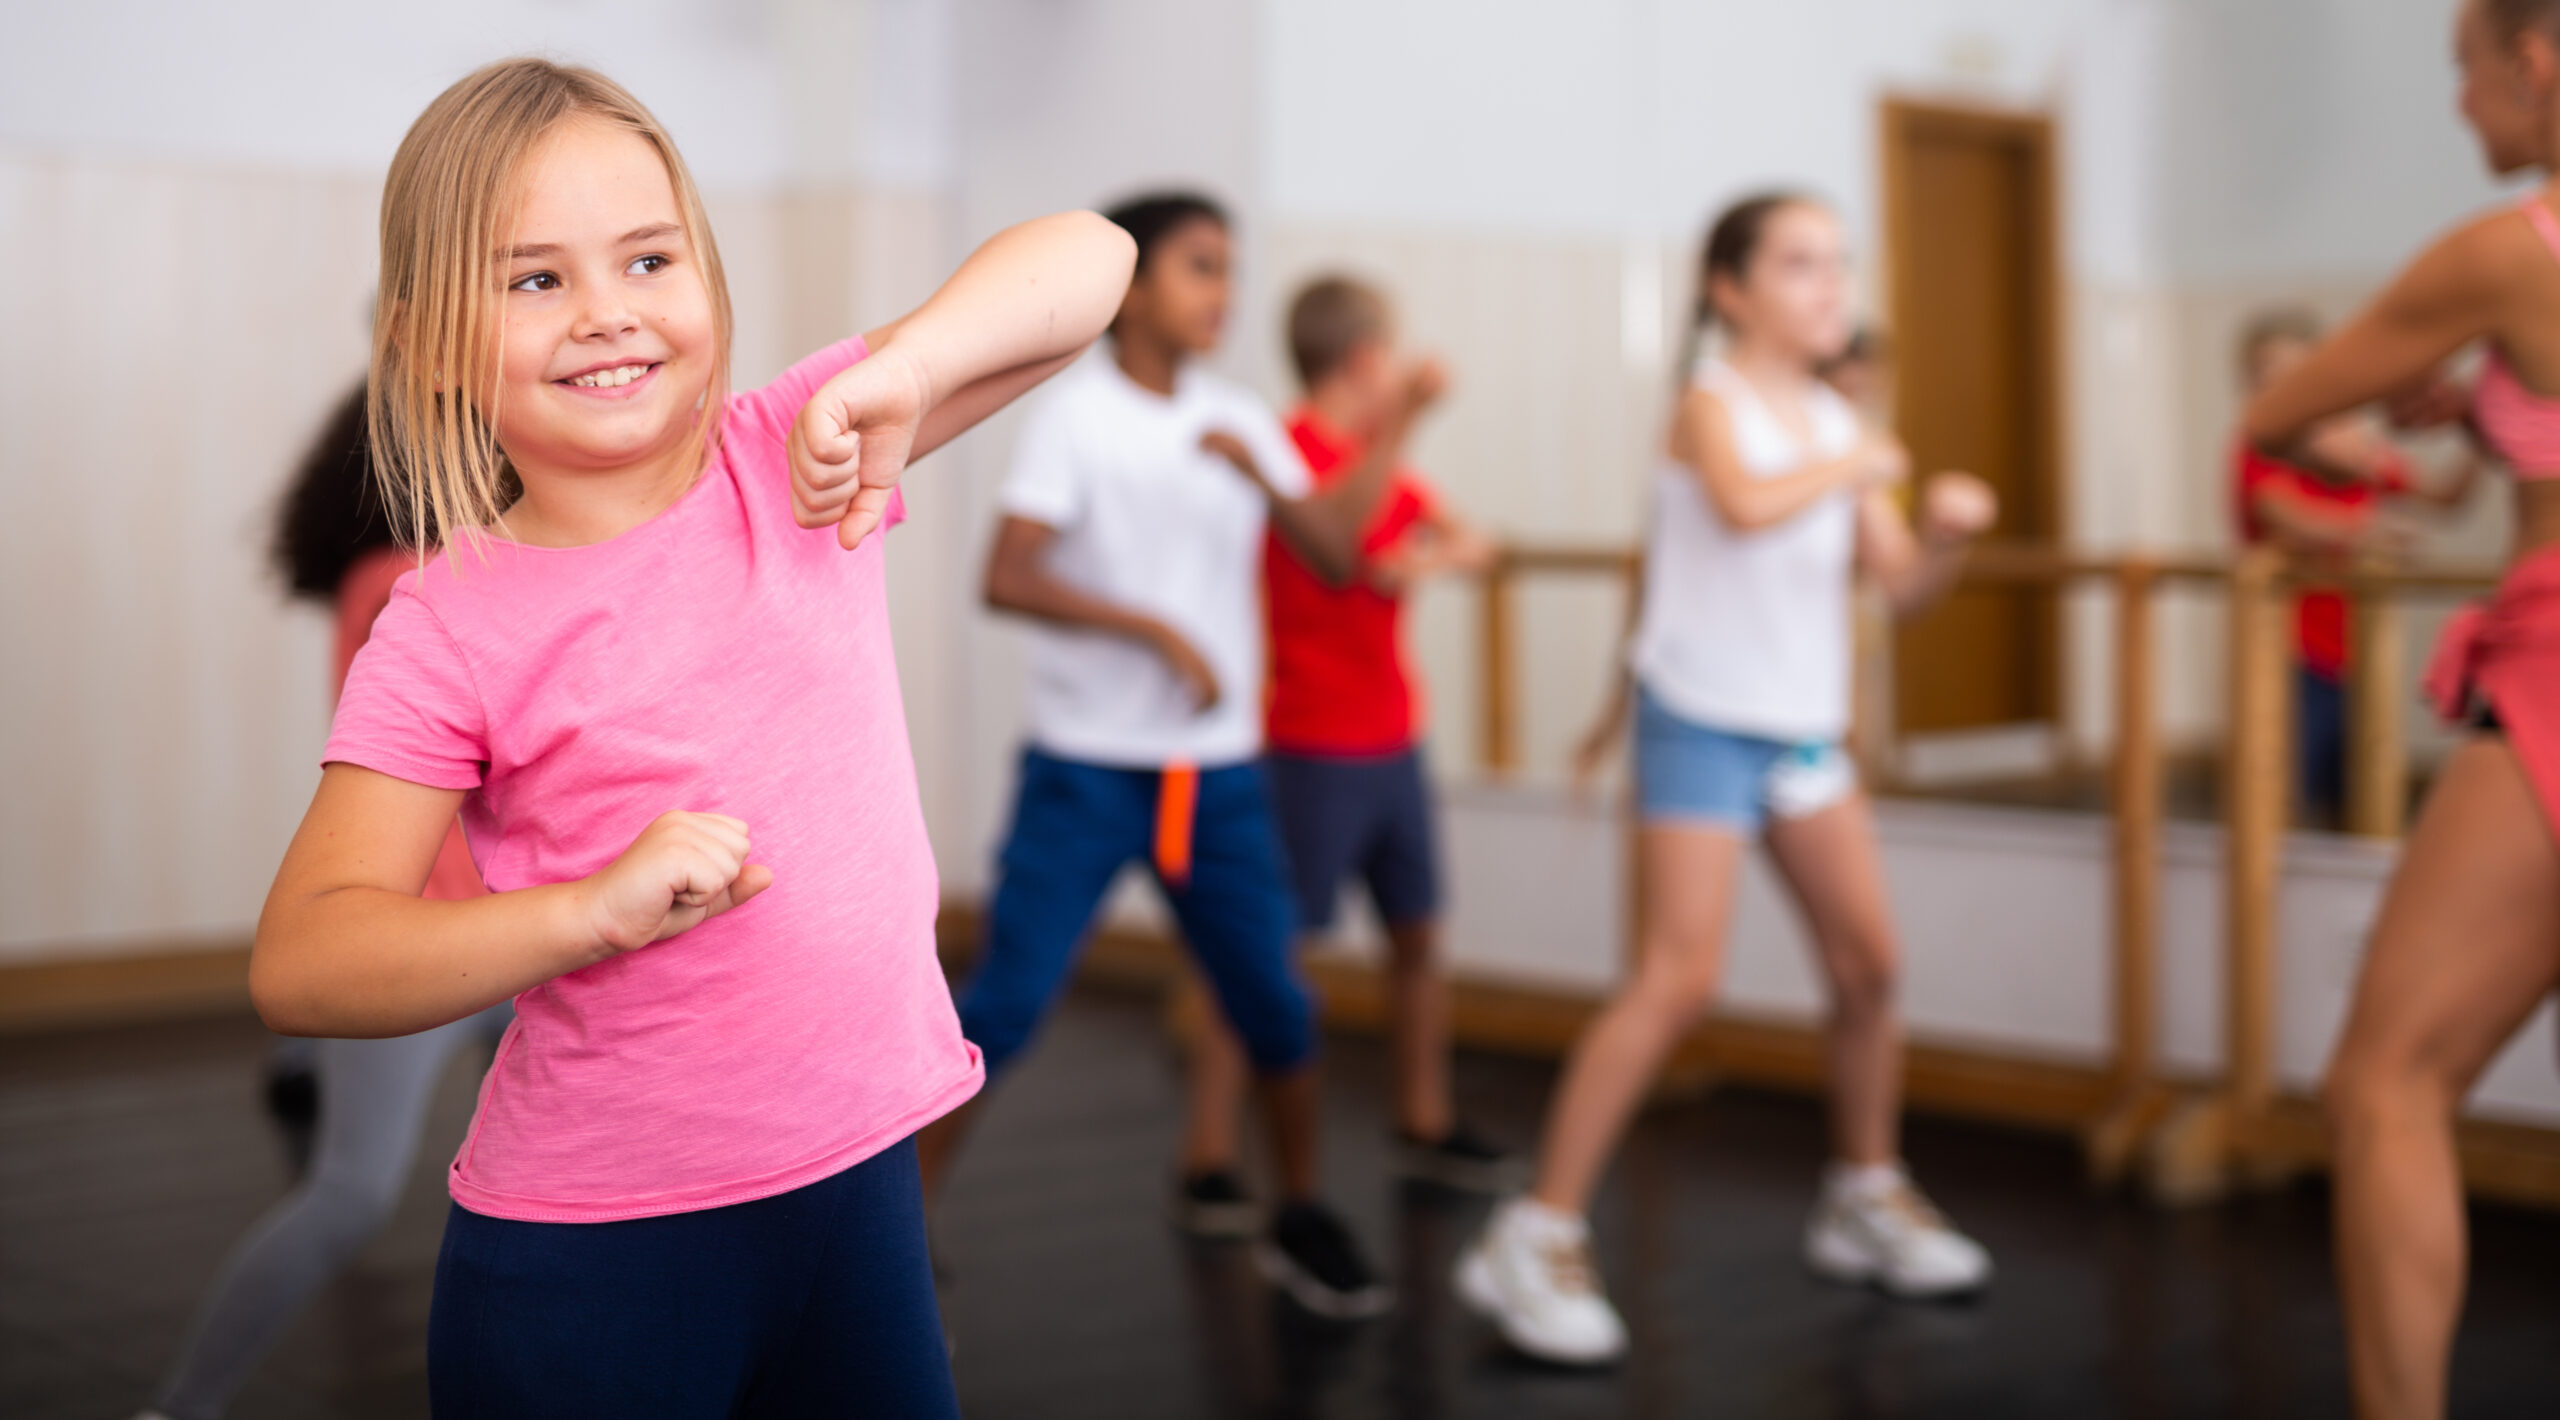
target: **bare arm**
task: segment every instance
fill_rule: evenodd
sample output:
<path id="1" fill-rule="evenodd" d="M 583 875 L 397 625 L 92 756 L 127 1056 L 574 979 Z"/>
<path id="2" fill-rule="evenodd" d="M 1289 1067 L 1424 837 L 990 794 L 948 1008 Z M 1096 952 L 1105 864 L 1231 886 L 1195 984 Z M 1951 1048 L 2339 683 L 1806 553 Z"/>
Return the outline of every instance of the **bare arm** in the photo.
<path id="1" fill-rule="evenodd" d="M 2441 364 L 2467 343 L 2495 331 L 2500 274 L 2508 264 L 2510 249 L 2498 224 L 2520 220 L 2502 212 L 2464 225 L 2423 252 L 2363 311 L 2291 368 L 2267 383 L 2249 402 L 2243 418 L 2243 434 L 2253 445 L 2282 457 L 2298 457 L 2297 445 L 2323 419 L 2428 382 Z"/>
<path id="2" fill-rule="evenodd" d="M 905 464 L 933 450 L 1071 362 L 1101 334 L 1117 309 L 1135 263 L 1135 246 L 1125 231 L 1092 212 L 1068 212 L 1020 224 L 986 241 L 923 306 L 865 336 L 872 356 L 836 375 L 813 396 L 795 422 L 790 442 L 796 516 L 806 528 L 838 524 L 841 545 L 855 547 L 878 523 Z"/>
<path id="3" fill-rule="evenodd" d="M 1156 617 L 1091 594 L 1054 575 L 1047 566 L 1048 553 L 1058 536 L 1056 529 L 1032 519 L 1009 515 L 1002 519 L 989 555 L 982 586 L 983 602 L 991 609 L 1069 628 L 1097 631 L 1137 643 L 1164 659 L 1193 692 L 1202 711 L 1215 706 L 1222 690 L 1205 658 L 1174 629 Z"/>
<path id="4" fill-rule="evenodd" d="M 615 863 L 584 879 L 454 901 L 428 901 L 418 897 L 462 796 L 348 764 L 329 764 L 263 908 L 253 948 L 250 985 L 254 1004 L 270 1026 L 286 1034 L 365 1038 L 407 1034 L 453 1021 L 558 976 L 652 944 L 748 900 L 771 882 L 770 869 L 743 863 L 749 848 L 744 824 L 709 814 L 671 813 L 654 822 Z"/>
<path id="5" fill-rule="evenodd" d="M 2355 552 L 2372 545 L 2375 524 L 2368 510 L 2324 503 L 2277 488 L 2263 488 L 2250 497 L 2250 509 L 2278 544 L 2292 550 L 2316 553 Z"/>
<path id="6" fill-rule="evenodd" d="M 1350 474 L 1294 499 L 1278 493 L 1240 440 L 1216 430 L 1204 439 L 1203 447 L 1225 458 L 1267 494 L 1273 528 L 1325 583 L 1337 587 L 1346 586 L 1361 573 L 1361 544 L 1420 414 L 1446 391 L 1446 374 L 1435 360 L 1424 359 L 1407 370 L 1397 403 L 1368 441 L 1361 461 Z"/>
<path id="7" fill-rule="evenodd" d="M 1844 456 L 1771 477 L 1754 477 L 1741 463 L 1724 401 L 1709 389 L 1692 389 L 1685 394 L 1672 426 L 1671 455 L 1690 469 L 1719 519 L 1738 531 L 1756 531 L 1791 519 L 1833 492 L 1870 483 L 1896 481 L 1907 469 L 1907 458 L 1892 440 L 1870 435 Z"/>
<path id="8" fill-rule="evenodd" d="M 1922 493 L 1920 514 L 1916 528 L 1889 493 L 1874 489 L 1859 501 L 1857 535 L 1858 562 L 1874 576 L 1898 616 L 1910 616 L 1938 599 L 1953 585 L 1973 540 L 1997 518 L 1997 500 L 1987 485 L 1967 474 L 1943 473 L 1931 478 Z"/>

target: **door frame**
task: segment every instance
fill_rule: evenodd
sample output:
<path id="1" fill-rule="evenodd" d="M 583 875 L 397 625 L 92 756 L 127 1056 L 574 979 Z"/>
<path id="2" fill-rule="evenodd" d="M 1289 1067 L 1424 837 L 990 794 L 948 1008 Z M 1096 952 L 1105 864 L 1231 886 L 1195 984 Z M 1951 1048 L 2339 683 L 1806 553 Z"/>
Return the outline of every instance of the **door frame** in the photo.
<path id="1" fill-rule="evenodd" d="M 2043 535 L 2057 546 L 2065 542 L 2070 521 L 2070 486 L 2064 472 L 2069 436 L 2067 318 L 2062 279 L 2059 166 L 2055 119 L 2051 111 L 1888 92 L 1878 101 L 1877 126 L 1881 243 L 1880 279 L 1896 359 L 1907 356 L 1913 309 L 1902 273 L 1912 266 L 1911 192 L 1906 154 L 1912 141 L 1927 131 L 2020 144 L 2028 151 L 2033 253 L 2028 278 L 2039 312 L 2030 336 L 2041 348 L 2042 359 L 2032 360 L 2029 397 L 2039 415 L 2033 455 L 2038 496 L 2050 525 Z M 2052 707 L 2059 751 L 2066 754 L 2072 720 L 2064 652 L 2065 597 L 2056 596 L 2044 629 L 2042 702 Z M 1895 738 L 1901 737 L 1897 707 Z"/>

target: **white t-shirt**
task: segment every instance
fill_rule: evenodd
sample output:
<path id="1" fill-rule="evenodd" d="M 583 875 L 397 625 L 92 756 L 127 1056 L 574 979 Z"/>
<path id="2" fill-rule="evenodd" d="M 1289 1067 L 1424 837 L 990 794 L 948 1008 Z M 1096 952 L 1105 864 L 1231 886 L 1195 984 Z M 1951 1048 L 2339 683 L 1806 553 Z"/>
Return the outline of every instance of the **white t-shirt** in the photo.
<path id="1" fill-rule="evenodd" d="M 1679 717 L 1719 730 L 1788 742 L 1837 741 L 1849 727 L 1851 663 L 1851 584 L 1857 492 L 1836 490 L 1785 521 L 1756 531 L 1737 531 L 1721 520 L 1690 467 L 1668 458 L 1657 473 L 1642 612 L 1630 659 L 1643 686 Z M 1860 436 L 1856 412 L 1828 386 L 1815 385 L 1806 398 L 1814 438 L 1807 447 L 1784 425 L 1746 381 L 1720 361 L 1704 368 L 1698 381 L 1724 403 L 1741 465 L 1755 479 L 1780 475 L 1846 455 Z"/>
<path id="2" fill-rule="evenodd" d="M 1202 713 L 1162 658 L 1145 646 L 1115 635 L 1034 622 L 1031 633 L 1030 740 L 1061 758 L 1124 767 L 1159 767 L 1178 760 L 1209 768 L 1247 761 L 1261 752 L 1265 639 L 1260 594 L 1267 507 L 1264 495 L 1228 461 L 1200 449 L 1203 434 L 1221 429 L 1241 441 L 1275 491 L 1302 497 L 1312 483 L 1296 448 L 1271 410 L 1245 388 L 1205 371 L 1183 369 L 1169 399 L 1138 386 L 1103 351 L 1059 378 L 1027 419 L 998 502 L 1002 511 L 1057 530 L 1048 557 L 1052 574 L 1095 596 L 1158 618 L 1178 630 L 1209 663 L 1222 690 L 1217 705 Z"/>

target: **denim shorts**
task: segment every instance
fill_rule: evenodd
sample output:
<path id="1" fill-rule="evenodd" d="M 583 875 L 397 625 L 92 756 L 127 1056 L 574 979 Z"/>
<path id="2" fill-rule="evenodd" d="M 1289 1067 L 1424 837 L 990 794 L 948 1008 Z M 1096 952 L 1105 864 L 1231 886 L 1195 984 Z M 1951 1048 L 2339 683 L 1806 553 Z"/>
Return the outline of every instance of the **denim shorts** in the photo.
<path id="1" fill-rule="evenodd" d="M 1717 729 L 1682 718 L 1639 684 L 1635 722 L 1635 774 L 1641 818 L 1647 822 L 1690 822 L 1726 827 L 1743 834 L 1756 833 L 1771 818 L 1788 819 L 1805 817 L 1846 800 L 1858 787 L 1854 767 L 1836 741 L 1791 742 Z"/>

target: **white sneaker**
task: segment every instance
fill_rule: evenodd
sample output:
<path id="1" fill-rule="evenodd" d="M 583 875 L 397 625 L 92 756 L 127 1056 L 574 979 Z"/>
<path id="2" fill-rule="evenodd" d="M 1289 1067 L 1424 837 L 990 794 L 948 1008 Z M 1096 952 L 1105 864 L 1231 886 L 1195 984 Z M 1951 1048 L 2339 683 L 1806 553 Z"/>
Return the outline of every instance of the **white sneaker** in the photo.
<path id="1" fill-rule="evenodd" d="M 1506 1341 L 1528 1355 L 1561 1365 L 1602 1365 L 1619 1359 L 1628 1348 L 1625 1327 L 1603 1292 L 1590 1256 L 1588 1226 L 1582 1218 L 1550 1209 L 1523 1195 L 1499 1204 L 1479 1238 L 1462 1254 L 1454 1280 L 1459 1299 L 1494 1323 Z"/>
<path id="2" fill-rule="evenodd" d="M 1898 1164 L 1863 1170 L 1835 1164 L 1827 1174 L 1823 1196 L 1807 1229 L 1805 1245 L 1808 1266 L 1836 1282 L 1873 1283 L 1894 1296 L 1913 1299 L 1955 1296 L 1980 1291 L 1990 1280 L 1993 1266 L 1985 1248 L 1955 1229 L 1908 1178 Z"/>

